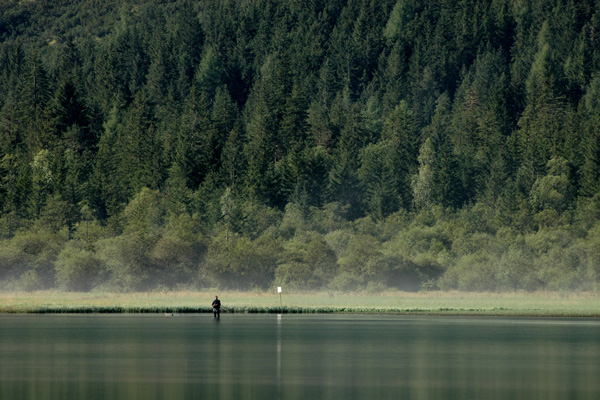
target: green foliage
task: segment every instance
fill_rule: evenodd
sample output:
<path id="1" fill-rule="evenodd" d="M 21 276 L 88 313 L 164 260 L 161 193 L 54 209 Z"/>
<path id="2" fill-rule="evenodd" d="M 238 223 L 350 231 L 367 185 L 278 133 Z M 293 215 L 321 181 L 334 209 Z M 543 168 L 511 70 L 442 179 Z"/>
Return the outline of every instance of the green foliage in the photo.
<path id="1" fill-rule="evenodd" d="M 104 273 L 102 262 L 96 257 L 94 253 L 89 250 L 78 248 L 75 244 L 71 243 L 66 245 L 58 256 L 55 264 L 56 272 L 56 281 L 59 287 L 64 290 L 83 291 L 87 291 L 93 288 L 100 280 L 101 275 Z"/>
<path id="2" fill-rule="evenodd" d="M 337 260 L 335 254 L 329 247 L 321 236 L 312 232 L 298 233 L 291 239 L 285 242 L 283 246 L 283 251 L 279 257 L 278 264 L 275 274 L 275 283 L 279 285 L 283 285 L 288 287 L 302 289 L 317 289 L 326 287 L 336 274 L 337 270 Z"/>
<path id="3" fill-rule="evenodd" d="M 154 273 L 157 284 L 166 287 L 172 288 L 179 284 L 183 284 L 196 280 L 196 272 L 206 251 L 207 241 L 199 231 L 195 222 L 188 214 L 182 214 L 177 216 L 172 216 L 165 227 L 162 234 L 150 252 L 150 262 L 156 266 L 157 271 Z"/>
<path id="4" fill-rule="evenodd" d="M 270 286 L 273 280 L 276 266 L 277 255 L 280 251 L 278 242 L 267 233 L 254 240 L 238 235 L 228 235 L 223 233 L 213 238 L 208 247 L 207 253 L 199 272 L 199 284 L 204 287 L 224 287 L 238 289 L 266 288 Z"/>
<path id="5" fill-rule="evenodd" d="M 435 154 L 431 139 L 428 138 L 421 147 L 419 155 L 419 169 L 418 174 L 414 175 L 412 181 L 413 195 L 415 208 L 419 210 L 430 207 L 433 203 L 433 184 L 434 174 L 433 165 L 435 157 Z"/>
<path id="6" fill-rule="evenodd" d="M 97 257 L 103 265 L 103 268 L 107 271 L 108 277 L 103 286 L 112 290 L 119 291 L 129 291 L 145 289 L 144 282 L 148 277 L 144 272 L 143 266 L 148 264 L 145 254 L 138 241 L 132 236 L 121 235 L 117 237 L 102 239 L 95 243 Z"/>
<path id="7" fill-rule="evenodd" d="M 474 290 L 597 289 L 600 277 L 595 256 L 600 205 L 600 47 L 597 42 L 600 16 L 593 2 L 495 1 L 431 2 L 417 0 L 284 2 L 89 0 L 79 2 L 3 1 L 0 10 L 0 190 L 0 287 L 136 290 L 185 284 L 239 288 L 271 287 L 275 282 L 300 288 L 383 289 L 456 288 Z"/>
<path id="8" fill-rule="evenodd" d="M 28 231 L 20 231 L 11 238 L 0 242 L 0 280 L 10 287 L 11 282 L 26 286 L 27 290 L 54 287 L 55 283 L 55 263 L 58 255 L 68 239 L 67 234 L 65 230 L 55 233 L 43 228 L 39 228 Z"/>

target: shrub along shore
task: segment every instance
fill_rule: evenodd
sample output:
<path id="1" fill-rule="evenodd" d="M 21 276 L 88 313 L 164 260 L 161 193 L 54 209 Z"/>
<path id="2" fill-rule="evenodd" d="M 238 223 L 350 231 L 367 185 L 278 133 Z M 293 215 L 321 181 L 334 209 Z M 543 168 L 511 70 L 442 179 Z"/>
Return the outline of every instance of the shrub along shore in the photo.
<path id="1" fill-rule="evenodd" d="M 303 292 L 283 293 L 281 300 L 276 292 L 220 292 L 216 290 L 200 292 L 93 293 L 61 292 L 51 291 L 29 292 L 0 292 L 0 313 L 206 313 L 211 311 L 210 305 L 216 293 L 223 302 L 222 312 L 227 313 L 359 313 L 415 315 L 516 316 L 539 317 L 600 317 L 600 297 L 597 293 L 585 292 L 512 292 L 508 293 L 436 292 L 410 292 L 390 291 L 379 293 Z"/>

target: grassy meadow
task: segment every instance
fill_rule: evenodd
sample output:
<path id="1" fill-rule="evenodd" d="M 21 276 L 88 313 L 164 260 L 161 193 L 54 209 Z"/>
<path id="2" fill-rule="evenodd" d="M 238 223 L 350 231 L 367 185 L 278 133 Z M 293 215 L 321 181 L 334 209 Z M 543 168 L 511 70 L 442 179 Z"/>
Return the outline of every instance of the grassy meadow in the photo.
<path id="1" fill-rule="evenodd" d="M 210 305 L 216 293 L 222 301 L 224 313 L 252 312 L 259 313 L 385 313 L 425 315 L 470 315 L 515 316 L 580 317 L 600 317 L 600 297 L 597 293 L 537 292 L 486 293 L 460 292 L 423 292 L 415 293 L 392 291 L 377 293 L 305 292 L 283 293 L 281 300 L 276 292 L 235 292 L 214 290 L 202 292 L 183 291 L 179 292 L 107 293 L 90 293 L 47 291 L 31 292 L 0 292 L 0 313 L 198 313 L 211 311 Z"/>

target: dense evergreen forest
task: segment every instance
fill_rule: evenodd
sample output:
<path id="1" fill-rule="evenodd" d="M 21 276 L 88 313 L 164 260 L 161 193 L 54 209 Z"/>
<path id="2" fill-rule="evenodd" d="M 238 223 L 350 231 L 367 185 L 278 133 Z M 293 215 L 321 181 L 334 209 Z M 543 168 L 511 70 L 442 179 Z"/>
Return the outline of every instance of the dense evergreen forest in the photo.
<path id="1" fill-rule="evenodd" d="M 4 290 L 157 290 L 213 287 L 242 289 L 267 288 L 277 285 L 302 289 L 379 291 L 390 287 L 406 290 L 598 290 L 600 283 L 600 2 L 596 0 L 115 0 L 54 1 L 46 0 L 3 0 L 0 6 L 0 288 Z"/>

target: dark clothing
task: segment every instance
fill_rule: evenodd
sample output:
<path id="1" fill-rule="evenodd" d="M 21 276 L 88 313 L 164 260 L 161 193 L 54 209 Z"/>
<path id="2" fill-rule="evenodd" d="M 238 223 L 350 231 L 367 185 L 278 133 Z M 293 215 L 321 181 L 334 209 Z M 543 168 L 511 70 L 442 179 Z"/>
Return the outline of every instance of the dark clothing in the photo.
<path id="1" fill-rule="evenodd" d="M 212 304 L 214 317 L 220 316 L 220 308 L 221 304 L 220 300 L 216 299 L 212 302 Z"/>

